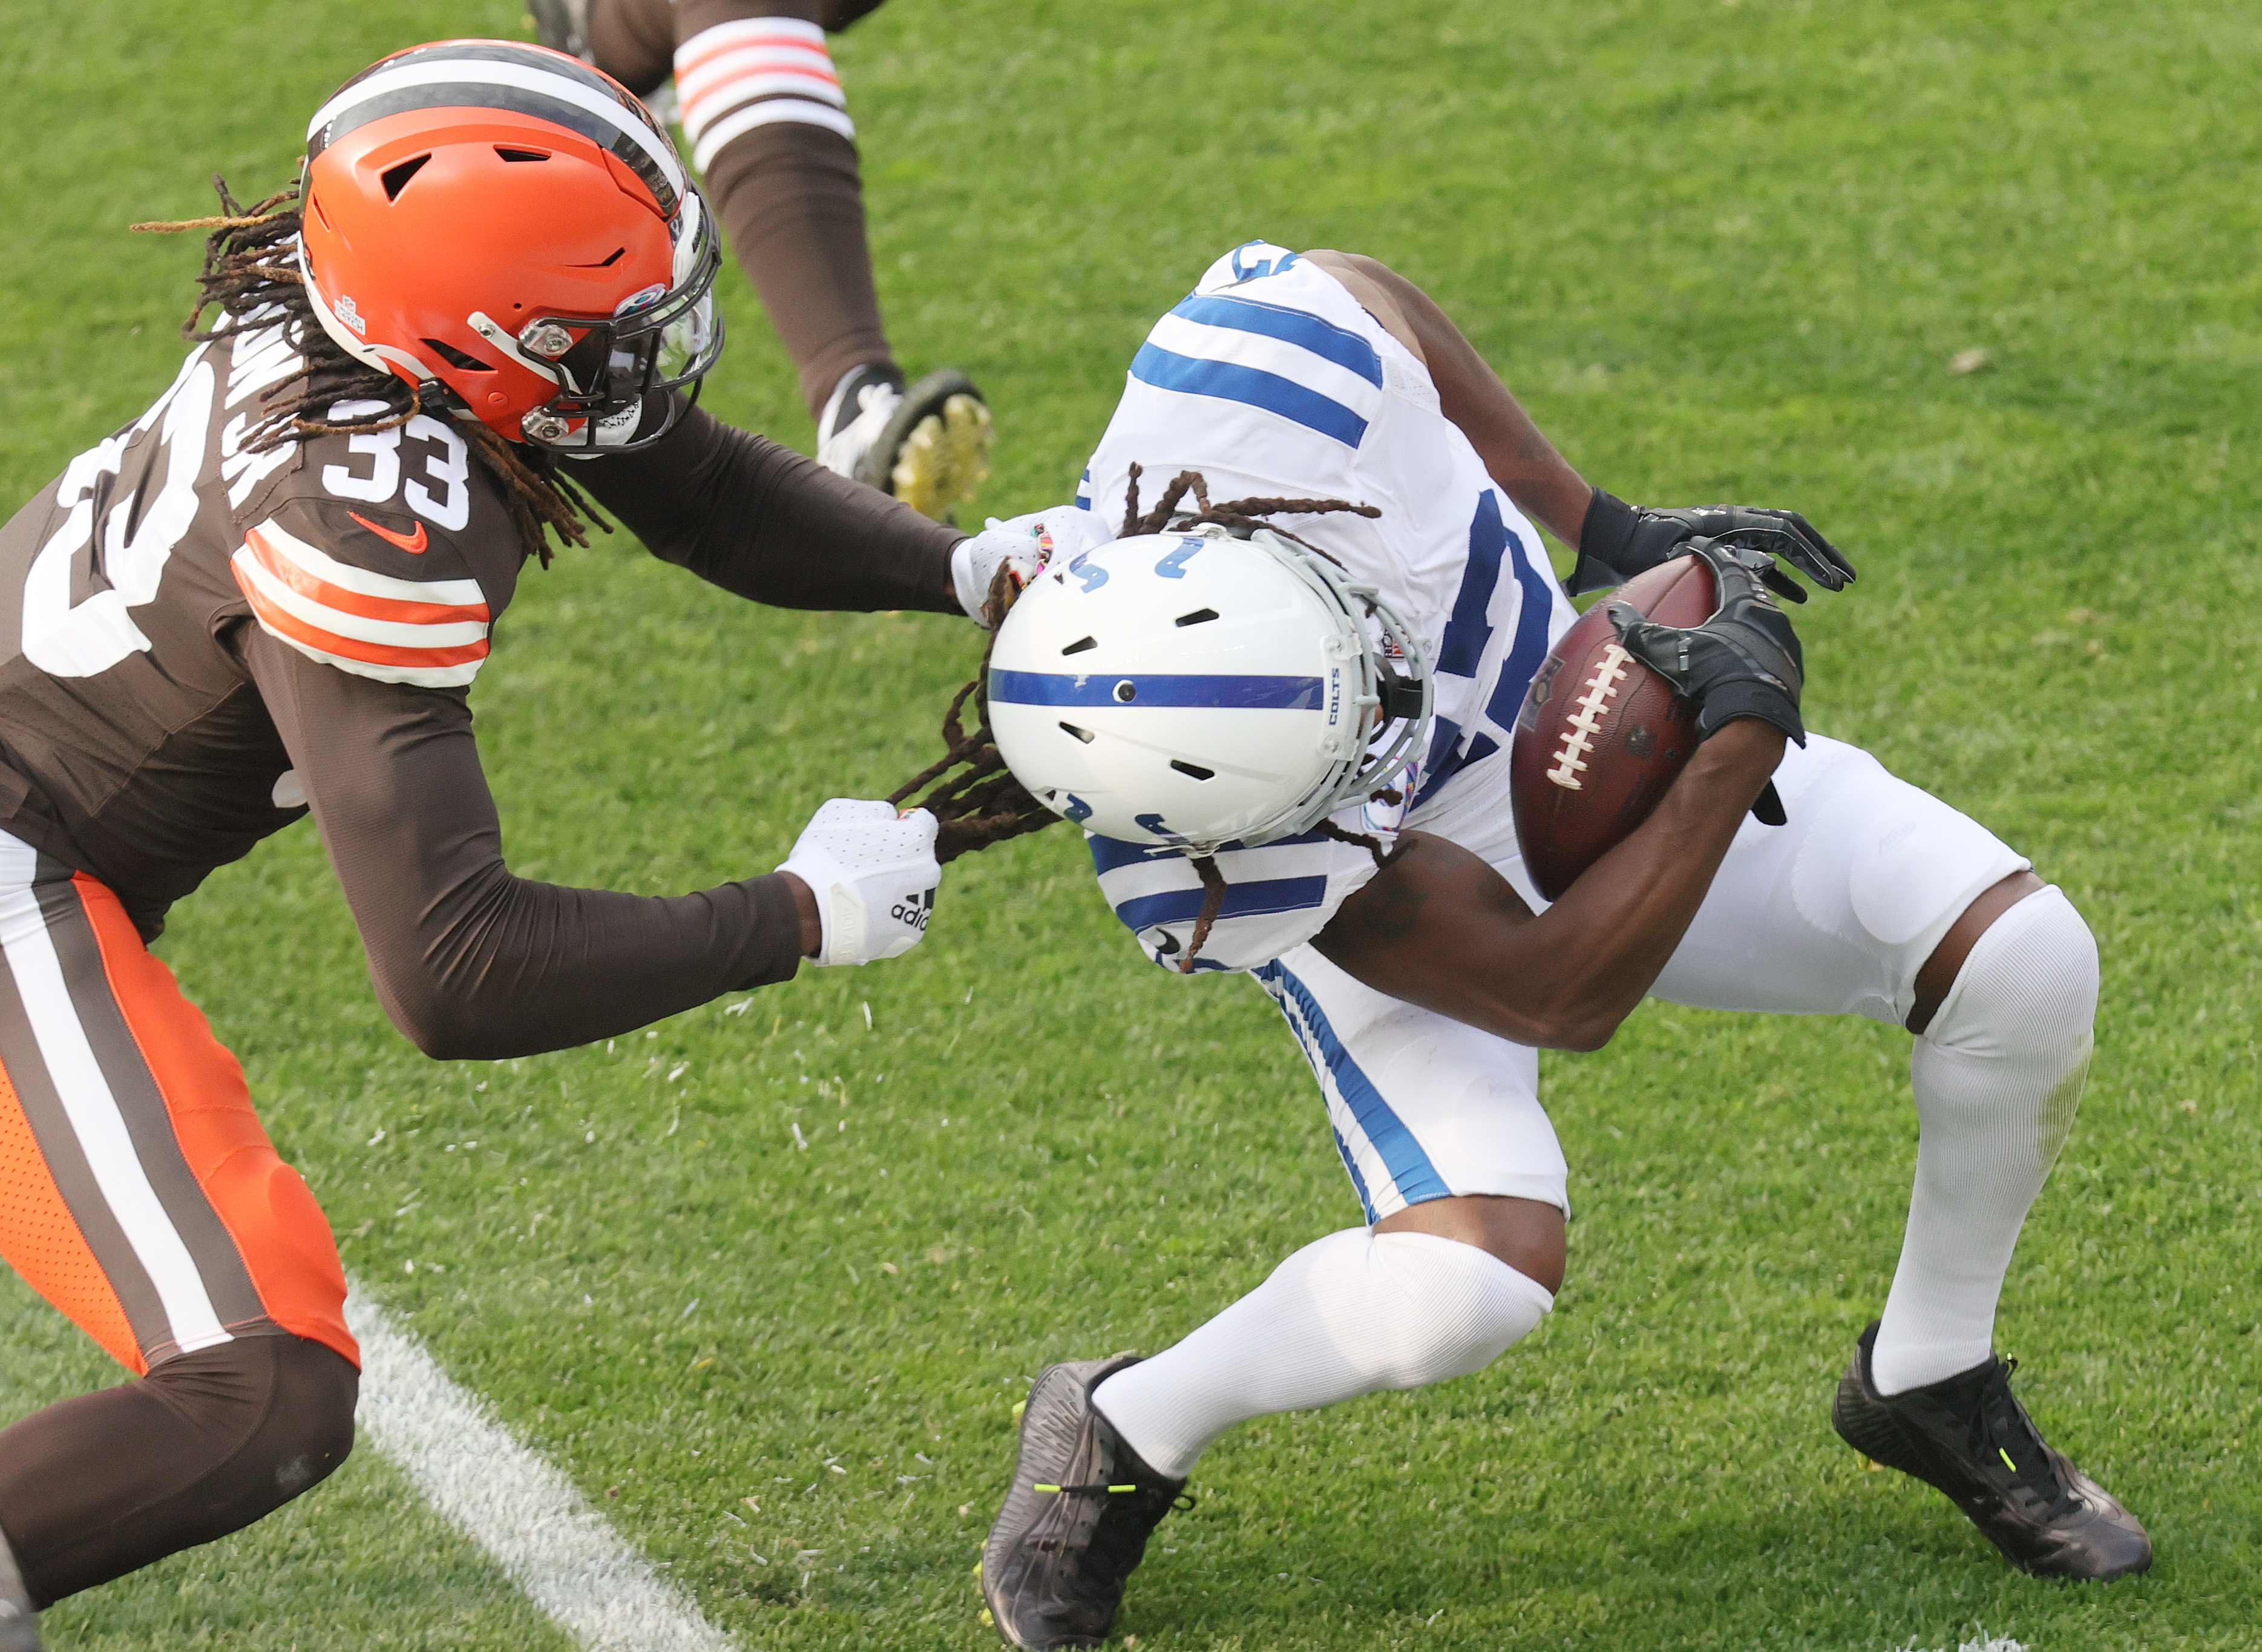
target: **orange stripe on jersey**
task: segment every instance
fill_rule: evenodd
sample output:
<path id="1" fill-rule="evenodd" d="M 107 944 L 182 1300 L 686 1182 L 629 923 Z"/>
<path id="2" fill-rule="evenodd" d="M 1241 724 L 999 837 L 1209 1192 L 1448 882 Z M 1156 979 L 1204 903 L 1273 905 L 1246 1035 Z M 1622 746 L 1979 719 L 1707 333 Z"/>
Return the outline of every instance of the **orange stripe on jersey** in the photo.
<path id="1" fill-rule="evenodd" d="M 486 603 L 458 604 L 418 602 L 357 593 L 321 580 L 278 551 L 257 527 L 249 532 L 245 542 L 263 567 L 292 589 L 313 602 L 357 617 L 408 624 L 487 622 L 492 617 Z"/>
<path id="2" fill-rule="evenodd" d="M 469 644 L 432 648 L 407 648 L 346 637 L 306 623 L 269 600 L 232 561 L 231 572 L 263 626 L 308 648 L 372 665 L 407 668 L 447 667 L 484 659 L 489 652 L 489 643 L 484 638 Z"/>
<path id="3" fill-rule="evenodd" d="M 359 1350 L 343 1319 L 345 1278 L 328 1223 L 302 1177 L 280 1158 L 256 1115 L 241 1064 L 213 1035 L 201 1013 L 184 999 L 169 967 L 148 952 L 115 895 L 103 884 L 81 872 L 73 879 L 99 948 L 109 986 L 162 1096 L 184 1158 L 234 1243 L 269 1317 L 289 1332 L 323 1343 L 358 1366 Z"/>
<path id="4" fill-rule="evenodd" d="M 0 1252 L 32 1288 L 54 1305 L 127 1369 L 139 1375 L 147 1372 L 134 1331 L 102 1266 L 83 1235 L 48 1167 L 11 1079 L 0 1068 L 0 1200 L 5 1200 L 9 1216 L 0 1227 Z"/>

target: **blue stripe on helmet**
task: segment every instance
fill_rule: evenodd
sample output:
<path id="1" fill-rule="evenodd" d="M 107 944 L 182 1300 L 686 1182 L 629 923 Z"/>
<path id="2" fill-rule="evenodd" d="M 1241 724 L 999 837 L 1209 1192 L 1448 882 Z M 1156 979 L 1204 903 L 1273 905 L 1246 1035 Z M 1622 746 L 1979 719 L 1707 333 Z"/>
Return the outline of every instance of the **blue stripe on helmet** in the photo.
<path id="1" fill-rule="evenodd" d="M 1184 356 L 1143 343 L 1135 357 L 1129 373 L 1135 379 L 1163 389 L 1238 402 L 1276 415 L 1357 449 L 1365 435 L 1367 422 L 1342 403 L 1279 375 L 1237 364 Z"/>
<path id="2" fill-rule="evenodd" d="M 1260 335 L 1293 344 L 1358 375 L 1380 389 L 1385 383 L 1380 356 L 1365 339 L 1306 311 L 1235 297 L 1195 292 L 1181 302 L 1171 314 L 1198 323 Z"/>
<path id="3" fill-rule="evenodd" d="M 1099 674 L 1075 675 L 993 669 L 989 675 L 989 698 L 997 703 L 1068 707 L 1135 707 L 1318 710 L 1323 706 L 1323 679 L 1315 676 L 1275 676 L 1248 675 Z M 1119 701 L 1116 689 L 1127 682 L 1135 688 L 1135 698 Z"/>

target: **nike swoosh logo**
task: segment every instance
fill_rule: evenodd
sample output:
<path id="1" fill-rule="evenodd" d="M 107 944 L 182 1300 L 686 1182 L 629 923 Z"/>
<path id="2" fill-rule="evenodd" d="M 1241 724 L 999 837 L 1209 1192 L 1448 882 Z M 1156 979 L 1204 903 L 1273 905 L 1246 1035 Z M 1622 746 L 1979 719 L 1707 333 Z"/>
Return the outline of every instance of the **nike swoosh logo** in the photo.
<path id="1" fill-rule="evenodd" d="M 357 513 L 348 512 L 350 519 L 370 531 L 408 553 L 421 554 L 428 551 L 429 542 L 424 524 L 419 523 L 413 536 L 403 535 L 367 520 Z"/>

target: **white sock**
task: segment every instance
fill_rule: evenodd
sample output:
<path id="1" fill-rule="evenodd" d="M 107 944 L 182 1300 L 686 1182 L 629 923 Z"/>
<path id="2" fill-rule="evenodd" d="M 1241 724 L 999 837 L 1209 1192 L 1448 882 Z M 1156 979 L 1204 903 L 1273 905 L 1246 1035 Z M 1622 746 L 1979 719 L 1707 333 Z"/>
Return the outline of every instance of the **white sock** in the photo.
<path id="1" fill-rule="evenodd" d="M 1912 1057 L 1912 1073 L 1921 1128 L 1915 1184 L 1904 1247 L 1874 1346 L 1872 1380 L 1884 1394 L 1935 1382 L 1985 1361 L 1991 1354 L 1996 1304 L 2021 1228 L 2070 1130 L 2086 1074 L 2099 986 L 2098 949 L 2087 927 L 2062 891 L 2051 886 L 2013 905 L 1982 934 Z"/>
<path id="2" fill-rule="evenodd" d="M 1380 1389 L 1416 1388 L 1480 1370 L 1532 1329 L 1553 1305 L 1551 1292 L 1488 1252 L 1454 1240 L 1414 1232 L 1374 1233 L 1361 1228 L 1340 1231 L 1306 1246 L 1282 1263 L 1261 1286 L 1171 1347 L 1106 1380 L 1093 1393 L 1099 1409 L 1147 1463 L 1166 1477 L 1184 1477 L 1212 1440 L 1231 1425 L 1258 1416 L 1326 1405 Z"/>

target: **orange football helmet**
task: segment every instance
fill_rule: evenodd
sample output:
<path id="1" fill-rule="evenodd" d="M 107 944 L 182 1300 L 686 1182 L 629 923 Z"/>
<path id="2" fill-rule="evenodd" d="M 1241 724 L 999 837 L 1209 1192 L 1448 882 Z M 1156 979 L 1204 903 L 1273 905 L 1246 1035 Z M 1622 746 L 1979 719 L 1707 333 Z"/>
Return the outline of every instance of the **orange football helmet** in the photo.
<path id="1" fill-rule="evenodd" d="M 719 356 L 724 333 L 710 295 L 721 251 L 711 213 L 667 137 L 638 99 L 602 73 L 566 54 L 516 42 L 468 39 L 420 46 L 384 59 L 347 83 L 313 118 L 302 176 L 299 263 L 312 309 L 328 335 L 351 357 L 418 385 L 427 398 L 480 419 L 507 437 L 570 452 L 641 448 L 664 435 L 679 401 L 659 393 L 697 382 Z"/>

